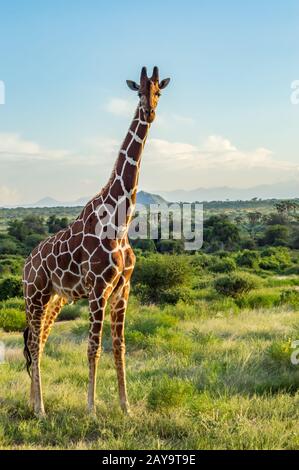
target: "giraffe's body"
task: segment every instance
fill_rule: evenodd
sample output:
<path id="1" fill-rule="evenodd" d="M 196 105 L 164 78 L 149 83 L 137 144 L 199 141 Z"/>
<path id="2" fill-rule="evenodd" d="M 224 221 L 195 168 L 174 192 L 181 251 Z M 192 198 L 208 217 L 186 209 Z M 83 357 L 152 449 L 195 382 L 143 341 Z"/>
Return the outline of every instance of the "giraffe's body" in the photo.
<path id="1" fill-rule="evenodd" d="M 40 374 L 40 358 L 51 328 L 63 305 L 68 302 L 84 298 L 89 299 L 90 319 L 90 326 L 88 350 L 89 368 L 89 380 L 88 403 L 90 411 L 94 409 L 95 384 L 97 364 L 100 353 L 102 328 L 107 300 L 111 298 L 111 329 L 115 362 L 117 372 L 121 405 L 124 410 L 128 409 L 125 374 L 124 354 L 125 350 L 124 335 L 124 321 L 130 286 L 130 279 L 135 265 L 135 257 L 128 239 L 128 230 L 135 206 L 141 156 L 155 108 L 144 91 L 130 127 L 122 146 L 110 179 L 102 191 L 89 201 L 78 218 L 65 229 L 43 241 L 33 251 L 25 263 L 23 279 L 27 321 L 28 327 L 25 331 L 25 351 L 28 365 L 32 364 L 31 400 L 37 414 L 44 414 Z M 159 86 L 158 80 L 148 79 L 143 68 L 140 88 Z"/>

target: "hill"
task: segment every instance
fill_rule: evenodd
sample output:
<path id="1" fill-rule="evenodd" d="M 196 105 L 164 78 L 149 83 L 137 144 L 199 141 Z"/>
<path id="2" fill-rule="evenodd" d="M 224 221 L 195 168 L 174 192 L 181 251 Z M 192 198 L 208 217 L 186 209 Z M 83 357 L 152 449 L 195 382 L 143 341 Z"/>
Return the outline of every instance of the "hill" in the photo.
<path id="1" fill-rule="evenodd" d="M 287 199 L 298 198 L 299 194 L 299 180 L 294 180 L 285 182 L 266 185 L 262 185 L 246 188 L 234 188 L 225 186 L 209 188 L 200 187 L 193 190 L 185 190 L 181 189 L 167 192 L 164 191 L 158 192 L 169 201 L 175 202 L 180 201 L 190 202 L 197 201 L 223 201 L 230 200 L 234 201 L 239 200 L 249 200 L 254 198 L 265 199 Z"/>
<path id="2" fill-rule="evenodd" d="M 32 204 L 21 205 L 18 207 L 34 208 L 38 208 L 47 207 L 51 208 L 56 207 L 73 207 L 84 206 L 92 197 L 81 197 L 74 201 L 59 201 L 51 197 L 45 197 Z M 162 204 L 167 202 L 163 197 L 158 195 L 143 191 L 139 191 L 137 194 L 137 203 L 144 205 L 155 204 Z"/>

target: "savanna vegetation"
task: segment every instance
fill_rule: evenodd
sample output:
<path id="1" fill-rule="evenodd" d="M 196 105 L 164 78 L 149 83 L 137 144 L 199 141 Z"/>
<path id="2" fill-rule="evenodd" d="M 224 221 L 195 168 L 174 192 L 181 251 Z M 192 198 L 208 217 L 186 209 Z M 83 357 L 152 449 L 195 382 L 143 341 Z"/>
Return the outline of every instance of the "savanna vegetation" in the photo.
<path id="1" fill-rule="evenodd" d="M 88 375 L 86 354 L 88 327 L 88 310 L 86 300 L 64 307 L 48 341 L 42 364 L 45 401 L 47 417 L 41 421 L 33 417 L 28 405 L 29 383 L 22 354 L 22 334 L 25 318 L 20 279 L 24 258 L 39 241 L 63 227 L 79 212 L 79 208 L 35 209 L 0 209 L 0 340 L 5 344 L 5 361 L 0 366 L 0 448 L 162 449 L 299 449 L 299 365 L 292 364 L 293 342 L 299 339 L 299 216 L 298 201 L 255 201 L 207 203 L 205 208 L 204 245 L 200 251 L 185 253 L 181 240 L 132 240 L 137 257 L 126 323 L 127 364 L 128 384 L 132 413 L 129 417 L 123 416 L 119 409 L 109 327 L 109 310 L 105 322 L 97 391 L 97 418 L 88 417 L 85 406 Z"/>

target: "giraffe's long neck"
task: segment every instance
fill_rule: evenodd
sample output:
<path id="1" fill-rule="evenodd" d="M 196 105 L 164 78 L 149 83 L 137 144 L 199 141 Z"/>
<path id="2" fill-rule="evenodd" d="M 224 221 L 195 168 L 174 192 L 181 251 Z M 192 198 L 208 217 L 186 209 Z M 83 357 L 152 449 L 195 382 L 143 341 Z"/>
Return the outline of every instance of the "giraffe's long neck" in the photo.
<path id="1" fill-rule="evenodd" d="M 114 207 L 124 202 L 127 208 L 128 216 L 125 223 L 129 224 L 131 217 L 130 215 L 133 211 L 135 207 L 141 159 L 142 153 L 148 133 L 150 125 L 145 121 L 143 109 L 139 103 L 136 111 L 129 129 L 121 147 L 120 151 L 110 178 L 108 183 L 103 190 L 104 201 Z"/>

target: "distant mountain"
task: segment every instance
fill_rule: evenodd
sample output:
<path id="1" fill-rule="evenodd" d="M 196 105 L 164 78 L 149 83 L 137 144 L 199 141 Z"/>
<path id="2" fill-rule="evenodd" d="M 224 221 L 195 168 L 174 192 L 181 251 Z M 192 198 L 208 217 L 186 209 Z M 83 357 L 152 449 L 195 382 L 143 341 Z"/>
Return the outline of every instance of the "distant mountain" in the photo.
<path id="1" fill-rule="evenodd" d="M 299 197 L 299 181 L 295 180 L 282 183 L 271 184 L 267 185 L 262 185 L 246 188 L 219 187 L 209 188 L 199 188 L 192 190 L 176 190 L 167 192 L 159 190 L 159 194 L 155 194 L 143 191 L 137 192 L 137 202 L 144 205 L 155 204 L 161 204 L 169 202 L 218 201 L 224 201 L 228 200 L 235 201 L 241 200 L 248 201 L 254 198 L 263 199 L 291 199 Z M 39 207 L 69 207 L 84 206 L 92 197 L 82 197 L 74 201 L 59 201 L 51 197 L 45 197 L 33 204 L 22 204 L 17 206 L 30 208 Z M 5 207 L 16 207 L 15 205 Z"/>
<path id="2" fill-rule="evenodd" d="M 54 198 L 49 197 L 45 197 L 41 199 L 34 204 L 31 204 L 27 206 L 34 207 L 56 207 L 61 205 L 62 204 L 61 202 L 54 199 Z"/>
<path id="3" fill-rule="evenodd" d="M 35 207 L 69 207 L 84 206 L 92 197 L 83 197 L 78 199 L 74 201 L 59 201 L 51 197 L 45 197 L 33 204 L 21 205 L 20 207 L 34 208 Z M 145 205 L 154 204 L 159 204 L 166 203 L 166 200 L 162 197 L 158 195 L 149 193 L 144 191 L 137 192 L 137 203 Z"/>
<path id="4" fill-rule="evenodd" d="M 164 204 L 168 202 L 161 196 L 143 191 L 139 191 L 137 194 L 137 203 L 140 204 L 146 205 L 155 204 Z"/>
<path id="5" fill-rule="evenodd" d="M 166 192 L 164 191 L 158 192 L 169 201 L 173 202 L 182 201 L 186 202 L 199 201 L 207 201 L 244 200 L 250 200 L 256 197 L 262 199 L 290 199 L 299 197 L 299 181 L 295 180 L 291 181 L 266 185 L 262 185 L 246 188 L 219 187 L 211 188 L 199 188 L 192 190 L 178 190 Z"/>

